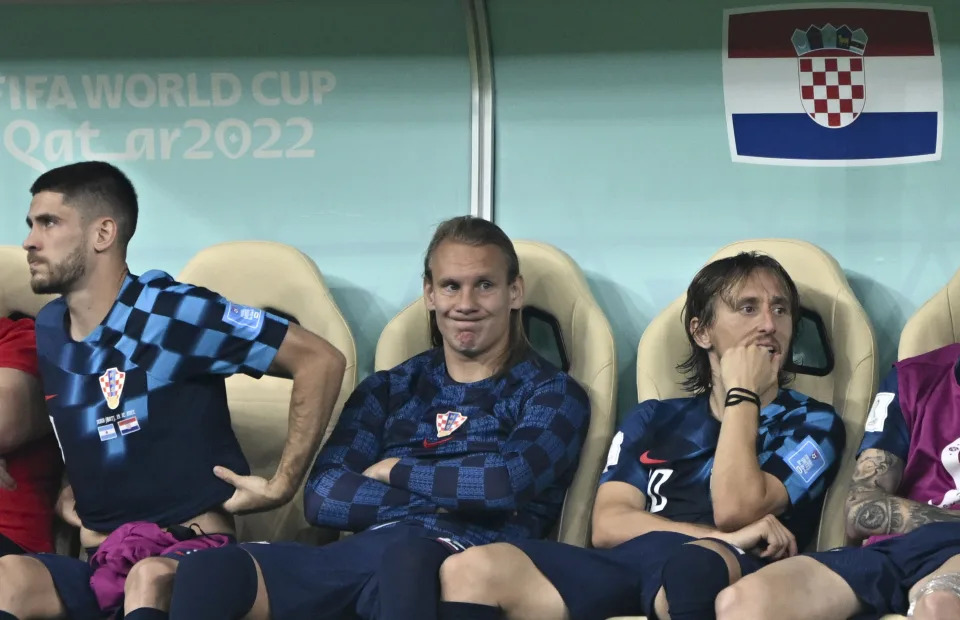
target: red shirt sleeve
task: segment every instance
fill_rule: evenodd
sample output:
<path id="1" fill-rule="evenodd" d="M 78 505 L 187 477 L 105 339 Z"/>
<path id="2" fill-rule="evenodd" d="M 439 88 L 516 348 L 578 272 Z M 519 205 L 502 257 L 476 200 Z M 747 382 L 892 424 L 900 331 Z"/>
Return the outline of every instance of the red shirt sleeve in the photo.
<path id="1" fill-rule="evenodd" d="M 16 321 L 0 316 L 0 368 L 11 368 L 23 371 L 34 376 L 39 376 L 34 325 L 34 320 L 25 318 Z"/>

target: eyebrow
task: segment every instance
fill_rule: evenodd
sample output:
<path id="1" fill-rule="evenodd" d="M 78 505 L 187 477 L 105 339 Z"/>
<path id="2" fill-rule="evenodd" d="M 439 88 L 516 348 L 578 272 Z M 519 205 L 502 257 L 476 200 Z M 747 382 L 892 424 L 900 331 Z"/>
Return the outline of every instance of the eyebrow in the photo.
<path id="1" fill-rule="evenodd" d="M 735 306 L 738 307 L 747 304 L 754 305 L 758 305 L 762 302 L 758 297 L 752 296 L 750 297 L 737 298 Z M 771 305 L 780 305 L 789 306 L 787 299 L 781 295 L 774 295 L 770 301 Z"/>
<path id="2" fill-rule="evenodd" d="M 739 307 L 746 304 L 754 305 L 758 305 L 760 301 L 758 297 L 742 297 L 737 299 L 735 303 L 735 307 Z"/>
<path id="3" fill-rule="evenodd" d="M 28 227 L 32 227 L 33 222 L 38 221 L 38 222 L 51 221 L 58 219 L 55 215 L 48 213 L 41 213 L 34 216 L 27 215 L 25 219 L 26 224 Z"/>
<path id="4" fill-rule="evenodd" d="M 484 281 L 495 282 L 494 278 L 487 274 L 480 274 L 475 276 L 459 279 L 452 277 L 439 278 L 437 281 L 439 285 L 454 284 L 460 284 L 465 281 L 470 281 L 479 282 Z"/>

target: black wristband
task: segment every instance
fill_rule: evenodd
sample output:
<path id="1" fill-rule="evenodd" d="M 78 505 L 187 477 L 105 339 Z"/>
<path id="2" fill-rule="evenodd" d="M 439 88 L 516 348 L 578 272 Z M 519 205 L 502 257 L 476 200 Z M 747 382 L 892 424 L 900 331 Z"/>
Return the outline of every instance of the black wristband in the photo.
<path id="1" fill-rule="evenodd" d="M 728 390 L 725 402 L 725 407 L 735 406 L 744 402 L 751 402 L 760 410 L 761 406 L 761 402 L 758 394 L 744 388 L 735 387 Z"/>

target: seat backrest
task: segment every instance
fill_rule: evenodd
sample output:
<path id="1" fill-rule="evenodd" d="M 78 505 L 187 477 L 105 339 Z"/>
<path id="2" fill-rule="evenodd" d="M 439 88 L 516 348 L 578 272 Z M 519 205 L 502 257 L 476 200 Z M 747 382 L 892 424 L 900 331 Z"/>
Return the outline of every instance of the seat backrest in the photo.
<path id="1" fill-rule="evenodd" d="M 948 283 L 919 308 L 908 320 L 901 332 L 898 349 L 898 360 L 913 357 L 960 341 L 960 271 L 957 271 Z M 885 374 L 885 368 L 880 374 Z"/>
<path id="2" fill-rule="evenodd" d="M 23 314 L 33 318 L 45 304 L 57 297 L 57 295 L 40 295 L 33 293 L 30 284 L 30 275 L 25 251 L 21 248 L 16 246 L 0 246 L 0 316 L 7 317 L 16 314 Z"/>
<path id="3" fill-rule="evenodd" d="M 614 430 L 617 373 L 614 339 L 609 323 L 592 294 L 582 271 L 568 255 L 553 246 L 535 241 L 517 240 L 514 245 L 520 261 L 520 269 L 525 283 L 525 307 L 538 309 L 551 315 L 559 325 L 563 347 L 568 357 L 570 375 L 587 391 L 591 406 L 591 419 L 579 466 L 565 500 L 559 527 L 558 540 L 583 547 L 588 540 L 590 518 L 598 480 Z M 377 370 L 388 369 L 431 347 L 429 315 L 422 297 L 398 314 L 383 330 L 376 349 L 375 366 Z"/>
<path id="4" fill-rule="evenodd" d="M 338 400 L 324 437 L 324 442 L 332 431 L 344 402 L 356 385 L 356 349 L 351 332 L 331 295 L 318 268 L 310 258 L 291 246 L 267 241 L 242 241 L 218 244 L 202 250 L 189 261 L 179 275 L 178 280 L 208 288 L 235 302 L 276 311 L 295 320 L 303 327 L 323 337 L 344 354 L 347 364 Z M 233 427 L 254 474 L 269 478 L 275 473 L 286 438 L 292 380 L 266 375 L 257 380 L 242 374 L 226 378 L 226 388 Z M 303 516 L 302 483 L 294 499 L 283 507 L 264 513 L 243 516 L 238 519 L 238 537 L 242 540 L 312 540 L 319 534 L 309 527 Z"/>
<path id="5" fill-rule="evenodd" d="M 877 387 L 876 346 L 873 328 L 836 260 L 822 249 L 808 242 L 789 239 L 761 239 L 737 242 L 722 248 L 707 263 L 746 251 L 757 251 L 771 256 L 781 263 L 797 285 L 802 307 L 815 313 L 822 321 L 833 357 L 833 369 L 823 377 L 799 373 L 790 387 L 833 406 L 843 418 L 846 430 L 846 443 L 837 478 L 827 493 L 816 548 L 823 549 L 844 545 L 844 504 L 867 414 Z M 684 293 L 654 319 L 643 333 L 638 347 L 637 384 L 639 401 L 687 396 L 680 384 L 684 377 L 675 367 L 688 355 L 690 346 L 680 317 L 685 299 Z"/>

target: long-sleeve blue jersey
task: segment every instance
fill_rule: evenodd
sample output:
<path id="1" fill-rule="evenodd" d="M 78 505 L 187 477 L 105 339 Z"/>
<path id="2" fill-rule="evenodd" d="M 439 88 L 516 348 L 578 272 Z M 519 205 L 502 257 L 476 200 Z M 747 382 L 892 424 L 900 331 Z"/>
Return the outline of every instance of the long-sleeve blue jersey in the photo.
<path id="1" fill-rule="evenodd" d="M 449 378 L 441 349 L 429 350 L 388 371 L 377 372 L 361 383 L 346 403 L 335 430 L 317 458 L 306 486 L 305 511 L 307 520 L 317 525 L 357 531 L 388 522 L 417 520 L 430 530 L 476 544 L 546 536 L 559 516 L 566 491 L 576 469 L 589 421 L 589 402 L 585 392 L 573 379 L 533 353 L 501 375 L 465 385 Z M 390 457 L 399 457 L 387 484 L 362 475 L 368 466 Z"/>

